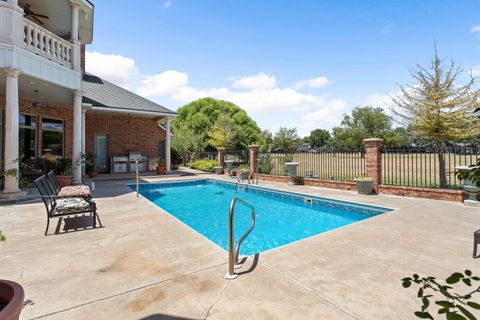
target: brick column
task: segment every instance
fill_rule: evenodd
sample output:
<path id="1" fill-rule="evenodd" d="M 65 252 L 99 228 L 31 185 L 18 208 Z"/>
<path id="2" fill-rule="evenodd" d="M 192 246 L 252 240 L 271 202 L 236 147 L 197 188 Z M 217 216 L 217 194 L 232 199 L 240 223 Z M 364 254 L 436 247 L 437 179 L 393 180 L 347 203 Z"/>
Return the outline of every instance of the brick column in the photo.
<path id="1" fill-rule="evenodd" d="M 249 159 L 251 175 L 253 176 L 256 173 L 257 169 L 258 155 L 259 145 L 250 145 L 249 148 Z"/>
<path id="2" fill-rule="evenodd" d="M 225 166 L 225 148 L 218 148 L 217 151 L 218 153 L 217 158 L 218 162 L 218 166 L 222 167 L 223 169 Z"/>
<path id="3" fill-rule="evenodd" d="M 366 176 L 373 178 L 374 182 L 374 190 L 377 194 L 379 191 L 379 185 L 381 184 L 382 164 L 382 156 L 381 151 L 383 139 L 373 138 L 365 139 L 364 142 L 366 154 Z"/>

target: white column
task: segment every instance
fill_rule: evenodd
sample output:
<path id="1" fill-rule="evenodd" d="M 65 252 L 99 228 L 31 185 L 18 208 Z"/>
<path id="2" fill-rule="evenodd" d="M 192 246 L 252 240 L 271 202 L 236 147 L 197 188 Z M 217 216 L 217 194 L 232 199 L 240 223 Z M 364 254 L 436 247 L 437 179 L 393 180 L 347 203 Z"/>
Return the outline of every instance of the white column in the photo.
<path id="1" fill-rule="evenodd" d="M 71 41 L 73 45 L 72 51 L 72 55 L 71 59 L 73 68 L 76 71 L 81 71 L 81 62 L 80 64 L 81 57 L 79 37 L 78 38 L 79 30 L 79 5 L 72 3 L 70 3 L 71 7 Z"/>
<path id="2" fill-rule="evenodd" d="M 84 156 L 86 154 L 85 143 L 85 121 L 86 113 L 87 109 L 83 108 L 82 110 L 81 125 L 81 152 Z M 82 175 L 86 175 L 86 171 L 85 164 L 82 164 Z"/>
<path id="3" fill-rule="evenodd" d="M 82 140 L 82 128 L 81 124 L 82 120 L 82 93 L 76 89 L 73 93 L 73 132 L 72 155 L 72 165 L 73 177 L 72 184 L 81 184 L 81 162 Z"/>
<path id="4" fill-rule="evenodd" d="M 170 118 L 167 118 L 166 125 L 165 124 L 166 131 L 165 150 L 165 159 L 166 171 L 167 173 L 171 172 L 171 133 Z"/>
<path id="5" fill-rule="evenodd" d="M 13 173 L 13 169 L 17 174 L 9 174 L 5 176 L 3 193 L 7 194 L 20 192 L 18 180 L 18 171 L 19 167 L 18 163 L 19 153 L 19 100 L 18 83 L 19 71 L 14 69 L 6 69 L 6 106 L 5 129 L 5 156 L 4 154 L 5 170 Z"/>
<path id="6" fill-rule="evenodd" d="M 79 25 L 79 7 L 77 4 L 71 3 L 70 2 L 71 8 L 72 17 L 71 24 L 71 40 L 74 41 L 78 41 Z"/>

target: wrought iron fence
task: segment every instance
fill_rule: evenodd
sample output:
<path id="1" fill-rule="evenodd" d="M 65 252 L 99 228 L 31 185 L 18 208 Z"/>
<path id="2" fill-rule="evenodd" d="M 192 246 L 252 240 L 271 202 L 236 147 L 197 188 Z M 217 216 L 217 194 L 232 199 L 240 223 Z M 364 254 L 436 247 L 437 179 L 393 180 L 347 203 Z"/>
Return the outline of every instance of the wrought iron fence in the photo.
<path id="1" fill-rule="evenodd" d="M 443 148 L 421 147 L 383 148 L 382 153 L 382 184 L 389 185 L 435 188 L 447 188 L 456 189 L 461 187 L 462 183 L 455 175 L 455 166 L 468 166 L 475 163 L 480 156 L 480 146 L 451 146 Z"/>
<path id="2" fill-rule="evenodd" d="M 299 163 L 297 170 L 298 175 L 307 178 L 312 178 L 330 180 L 352 180 L 356 177 L 361 176 L 365 174 L 365 153 L 363 149 L 352 150 L 344 149 L 318 149 L 307 152 L 297 153 L 259 153 L 258 168 L 259 173 L 278 175 L 287 175 L 285 162 L 295 162 Z"/>
<path id="3" fill-rule="evenodd" d="M 237 165 L 240 164 L 248 164 L 249 162 L 249 155 L 248 150 L 227 150 L 225 154 L 225 160 L 233 160 Z"/>

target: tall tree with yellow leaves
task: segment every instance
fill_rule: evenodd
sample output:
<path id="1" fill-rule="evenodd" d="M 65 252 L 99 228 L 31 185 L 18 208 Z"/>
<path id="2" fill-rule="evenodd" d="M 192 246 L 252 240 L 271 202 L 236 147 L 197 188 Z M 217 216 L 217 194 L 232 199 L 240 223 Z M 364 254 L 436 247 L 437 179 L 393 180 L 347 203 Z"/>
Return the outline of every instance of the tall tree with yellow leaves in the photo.
<path id="1" fill-rule="evenodd" d="M 439 178 L 441 188 L 447 187 L 446 167 L 444 154 L 441 149 L 449 142 L 456 142 L 468 140 L 480 134 L 480 123 L 477 117 L 472 116 L 472 112 L 480 106 L 480 90 L 475 89 L 475 78 L 470 75 L 468 81 L 462 84 L 460 78 L 468 75 L 452 61 L 448 69 L 444 69 L 443 63 L 436 51 L 430 66 L 426 68 L 420 65 L 409 71 L 414 80 L 413 84 L 405 86 L 400 85 L 400 94 L 391 98 L 395 105 L 392 111 L 396 115 L 398 122 L 408 129 L 412 136 L 428 143 L 438 150 Z"/>

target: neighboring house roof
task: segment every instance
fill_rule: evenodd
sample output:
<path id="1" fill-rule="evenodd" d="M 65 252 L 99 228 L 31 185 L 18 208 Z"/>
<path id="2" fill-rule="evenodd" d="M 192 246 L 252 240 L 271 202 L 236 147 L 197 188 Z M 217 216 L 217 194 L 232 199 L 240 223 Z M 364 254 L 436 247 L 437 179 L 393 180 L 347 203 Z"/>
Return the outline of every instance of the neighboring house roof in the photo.
<path id="1" fill-rule="evenodd" d="M 176 112 L 175 112 L 114 84 L 94 75 L 86 73 L 83 77 L 82 85 L 83 97 L 83 103 L 92 104 L 93 107 L 104 109 L 106 111 L 113 111 L 138 113 L 142 113 L 156 115 L 176 115 Z"/>

